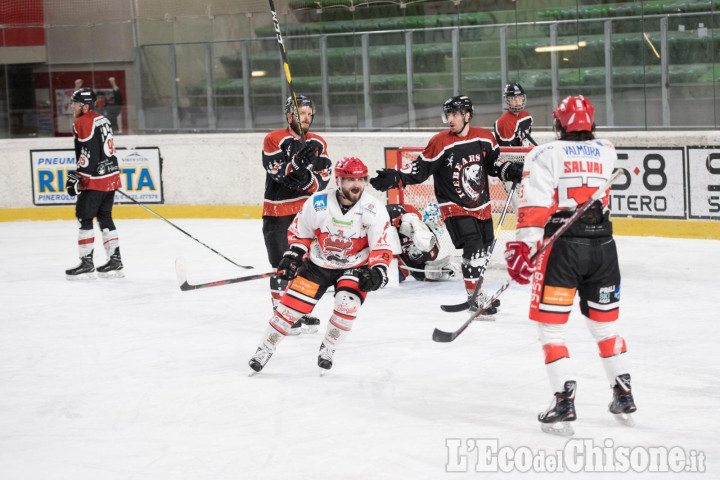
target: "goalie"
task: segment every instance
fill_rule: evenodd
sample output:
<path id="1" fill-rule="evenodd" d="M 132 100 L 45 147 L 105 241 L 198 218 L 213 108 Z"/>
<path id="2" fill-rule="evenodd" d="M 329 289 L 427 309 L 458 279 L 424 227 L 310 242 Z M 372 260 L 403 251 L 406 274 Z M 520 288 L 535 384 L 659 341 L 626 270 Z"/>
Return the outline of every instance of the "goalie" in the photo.
<path id="1" fill-rule="evenodd" d="M 411 204 L 388 204 L 387 209 L 392 224 L 396 229 L 400 240 L 401 252 L 398 259 L 399 275 L 400 283 L 410 276 L 419 281 L 437 281 L 446 280 L 456 275 L 459 266 L 451 261 L 451 257 L 438 258 L 440 251 L 436 234 L 424 222 L 420 214 Z"/>

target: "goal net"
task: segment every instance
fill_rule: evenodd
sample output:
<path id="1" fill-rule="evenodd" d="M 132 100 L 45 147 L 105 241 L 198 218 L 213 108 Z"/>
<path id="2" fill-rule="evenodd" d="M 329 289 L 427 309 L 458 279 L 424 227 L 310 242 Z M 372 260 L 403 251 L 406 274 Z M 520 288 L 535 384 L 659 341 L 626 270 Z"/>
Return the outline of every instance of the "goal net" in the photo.
<path id="1" fill-rule="evenodd" d="M 397 202 L 412 205 L 423 215 L 425 221 L 438 203 L 434 193 L 433 177 L 431 177 L 421 184 L 406 186 L 398 191 Z M 516 225 L 516 198 L 510 205 L 495 246 L 489 268 L 505 268 L 503 254 L 506 242 L 513 239 Z M 496 229 L 511 186 L 495 177 L 489 177 L 489 187 L 494 228 Z M 463 251 L 455 249 L 438 211 L 437 226 L 432 227 L 438 237 L 440 252 L 439 259 L 449 255 L 459 261 Z M 416 159 L 419 154 L 423 151 L 423 147 L 402 147 L 396 150 L 397 158 L 397 168 L 401 169 Z M 504 161 L 523 162 L 526 154 L 534 147 L 500 147 L 500 156 Z M 429 221 L 429 227 L 434 223 Z"/>

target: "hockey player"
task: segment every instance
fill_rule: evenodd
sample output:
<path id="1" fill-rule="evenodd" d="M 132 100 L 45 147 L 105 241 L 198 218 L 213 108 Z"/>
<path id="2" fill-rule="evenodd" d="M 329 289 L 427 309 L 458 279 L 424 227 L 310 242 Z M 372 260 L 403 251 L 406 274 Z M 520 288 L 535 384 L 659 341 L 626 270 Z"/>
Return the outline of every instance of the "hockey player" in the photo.
<path id="1" fill-rule="evenodd" d="M 288 233 L 289 247 L 278 264 L 277 275 L 291 282 L 275 309 L 256 352 L 249 361 L 250 366 L 256 373 L 262 370 L 281 342 L 300 318 L 311 313 L 316 304 L 331 285 L 335 288 L 335 304 L 319 351 L 318 366 L 327 371 L 332 367 L 334 352 L 351 330 L 361 305 L 369 291 L 377 290 L 388 283 L 387 271 L 392 255 L 387 237 L 390 226 L 389 218 L 384 204 L 365 192 L 368 170 L 364 163 L 357 158 L 344 158 L 335 165 L 336 187 L 313 194 L 303 206 L 291 226 Z"/>
<path id="2" fill-rule="evenodd" d="M 78 243 L 80 263 L 77 267 L 66 270 L 66 278 L 70 280 L 95 278 L 93 256 L 95 233 L 92 219 L 97 218 L 101 230 L 103 243 L 107 256 L 107 263 L 97 268 L 98 275 L 102 277 L 123 277 L 123 267 L 119 247 L 118 236 L 112 215 L 115 191 L 121 187 L 121 183 L 112 130 L 108 120 L 94 111 L 96 96 L 91 88 L 81 88 L 72 93 L 71 102 L 74 118 L 73 130 L 77 170 L 68 174 L 66 189 L 69 195 L 77 197 L 75 212 L 79 225 Z"/>
<path id="3" fill-rule="evenodd" d="M 513 166 L 510 162 L 503 164 L 498 160 L 499 148 L 493 135 L 489 130 L 469 125 L 473 112 L 472 102 L 466 95 L 449 98 L 444 104 L 442 111 L 443 120 L 451 128 L 433 136 L 423 152 L 409 166 L 407 171 L 388 169 L 378 170 L 377 175 L 369 181 L 375 189 L 383 191 L 400 186 L 421 183 L 432 175 L 434 179 L 434 189 L 446 227 L 456 249 L 462 249 L 462 269 L 468 300 L 472 299 L 488 249 L 493 240 L 493 230 L 488 175 L 498 176 L 504 181 L 519 181 L 521 177 L 521 166 Z M 484 320 L 492 319 L 499 306 L 499 302 L 487 309 Z M 482 305 L 489 297 L 481 290 L 475 301 Z"/>
<path id="4" fill-rule="evenodd" d="M 598 344 L 599 353 L 613 393 L 609 409 L 620 421 L 632 422 L 628 415 L 636 410 L 631 390 L 630 377 L 625 361 L 626 343 L 617 330 L 615 322 L 619 316 L 620 273 L 609 213 L 607 194 L 598 201 L 542 254 L 533 265 L 529 259 L 546 238 L 551 234 L 612 175 L 617 158 L 613 145 L 608 141 L 595 139 L 594 109 L 589 99 L 582 96 L 564 98 L 553 113 L 555 130 L 559 140 L 535 148 L 526 159 L 519 204 L 516 241 L 508 242 L 505 255 L 511 277 L 521 284 L 533 282 L 529 318 L 537 322 L 547 370 L 554 399 L 550 407 L 538 416 L 544 431 L 566 435 L 573 434 L 572 427 L 567 423 L 576 420 L 574 401 L 577 384 L 571 369 L 570 355 L 566 344 L 567 322 L 576 292 L 580 295 L 580 308 L 589 329 Z"/>
<path id="5" fill-rule="evenodd" d="M 305 201 L 315 192 L 326 189 L 332 170 L 332 164 L 327 151 L 327 144 L 321 136 L 309 132 L 314 116 L 314 103 L 307 97 L 300 94 L 297 98 L 298 111 L 296 111 L 292 96 L 287 98 L 284 109 L 288 126 L 283 129 L 270 132 L 265 138 L 262 153 L 263 166 L 266 172 L 264 200 L 262 216 L 263 224 L 262 229 L 269 262 L 273 268 L 277 268 L 283 254 L 288 248 L 287 234 L 288 228 Z M 289 283 L 279 275 L 273 275 L 270 279 L 270 288 L 273 307 L 277 305 Z M 293 334 L 301 333 L 303 322 L 306 326 L 303 332 L 310 333 L 317 332 L 318 318 L 308 317 L 301 322 L 296 322 Z M 301 130 L 306 138 L 302 144 Z"/>
<path id="6" fill-rule="evenodd" d="M 436 281 L 449 279 L 455 275 L 456 269 L 449 256 L 438 258 L 440 251 L 437 237 L 423 221 L 418 211 L 411 204 L 388 204 L 387 208 L 391 223 L 397 230 L 402 250 L 398 260 L 399 275 L 402 283 L 409 275 L 419 281 Z"/>
<path id="7" fill-rule="evenodd" d="M 497 141 L 500 146 L 520 147 L 532 145 L 537 145 L 531 136 L 533 119 L 529 113 L 524 110 L 526 103 L 526 96 L 522 87 L 519 83 L 511 83 L 505 86 L 503 94 L 508 107 L 502 116 L 499 117 L 494 126 L 494 134 Z"/>

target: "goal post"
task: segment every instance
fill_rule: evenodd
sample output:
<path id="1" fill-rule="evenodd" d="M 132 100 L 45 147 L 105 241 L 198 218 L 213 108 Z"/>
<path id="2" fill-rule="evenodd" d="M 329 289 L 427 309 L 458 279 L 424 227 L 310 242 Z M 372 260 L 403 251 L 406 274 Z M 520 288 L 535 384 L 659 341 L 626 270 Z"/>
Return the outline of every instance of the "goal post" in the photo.
<path id="1" fill-rule="evenodd" d="M 400 189 L 393 189 L 388 192 L 388 203 L 410 204 L 422 214 L 430 204 L 438 204 L 434 192 L 433 178 L 431 177 L 421 184 L 405 186 Z M 504 266 L 501 253 L 504 249 L 504 244 L 514 238 L 514 232 L 516 225 L 516 202 L 511 202 L 510 206 L 497 242 L 490 267 Z M 511 186 L 495 177 L 489 177 L 489 189 L 491 200 L 491 208 L 494 225 L 497 225 Z M 414 161 L 425 147 L 401 147 L 396 149 L 386 149 L 386 163 L 389 168 L 402 169 Z M 461 257 L 461 251 L 455 249 L 441 219 L 438 220 L 438 228 L 434 230 L 438 238 L 440 249 L 440 258 L 449 255 L 455 257 Z M 523 162 L 526 154 L 530 152 L 533 147 L 500 147 L 500 156 L 504 161 Z"/>

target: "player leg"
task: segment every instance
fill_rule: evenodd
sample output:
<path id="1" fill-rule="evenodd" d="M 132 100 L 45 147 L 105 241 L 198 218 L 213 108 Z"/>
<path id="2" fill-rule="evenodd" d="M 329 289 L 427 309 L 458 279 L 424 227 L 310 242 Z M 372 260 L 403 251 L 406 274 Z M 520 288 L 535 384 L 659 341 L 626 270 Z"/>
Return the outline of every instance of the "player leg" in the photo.
<path id="1" fill-rule="evenodd" d="M 487 245 L 491 244 L 493 239 L 492 220 L 483 221 L 469 216 L 448 217 L 445 224 L 455 247 L 463 250 L 461 267 L 467 296 L 470 300 L 481 277 L 481 272 L 486 261 Z M 498 299 L 485 312 L 480 318 L 484 320 L 494 320 L 494 316 L 498 311 L 500 304 Z M 483 305 L 490 297 L 481 290 L 476 299 L 478 305 L 473 306 Z"/>
<path id="2" fill-rule="evenodd" d="M 80 265 L 65 271 L 67 280 L 86 279 L 95 279 L 95 271 L 93 259 L 94 241 L 94 231 L 93 220 L 97 213 L 101 199 L 100 194 L 103 193 L 91 190 L 81 191 L 77 198 L 75 212 L 79 224 L 78 237 L 78 249 L 80 260 Z"/>
<path id="3" fill-rule="evenodd" d="M 616 321 L 619 316 L 620 288 L 621 281 L 615 243 L 611 238 L 603 240 L 595 240 L 591 250 L 593 256 L 592 275 L 579 288 L 581 313 L 586 317 L 586 323 L 598 346 L 599 352 L 613 395 L 608 409 L 622 423 L 633 425 L 629 415 L 637 410 L 632 393 L 631 379 L 626 362 L 627 347 L 624 338 L 617 332 Z"/>
<path id="4" fill-rule="evenodd" d="M 334 354 L 339 345 L 346 338 L 353 326 L 359 310 L 367 294 L 359 289 L 357 276 L 351 271 L 341 272 L 335 284 L 335 305 L 326 330 L 325 336 L 320 346 L 318 360 L 318 365 L 321 369 L 328 370 L 332 367 Z"/>
<path id="5" fill-rule="evenodd" d="M 103 265 L 97 268 L 98 276 L 106 278 L 119 278 L 124 277 L 122 260 L 121 258 L 117 231 L 112 216 L 115 192 L 105 192 L 101 201 L 97 215 L 98 222 L 102 233 L 103 244 L 107 257 L 107 262 Z"/>
<path id="6" fill-rule="evenodd" d="M 333 284 L 338 273 L 335 271 L 321 268 L 306 260 L 301 266 L 295 279 L 291 281 L 286 291 L 275 308 L 263 335 L 263 339 L 249 362 L 250 367 L 256 372 L 260 372 L 267 363 L 281 341 L 288 336 L 294 324 L 298 322 L 300 318 L 312 312 L 315 306 L 329 286 Z"/>
<path id="7" fill-rule="evenodd" d="M 568 247 L 563 241 L 559 241 L 538 258 L 533 283 L 529 318 L 538 322 L 539 338 L 544 354 L 545 364 L 553 398 L 549 407 L 537 416 L 543 432 L 566 436 L 575 433 L 569 423 L 577 419 L 574 402 L 577 385 L 571 372 L 569 351 L 566 344 L 567 321 L 571 312 L 576 291 L 577 275 L 574 265 L 569 260 Z"/>

